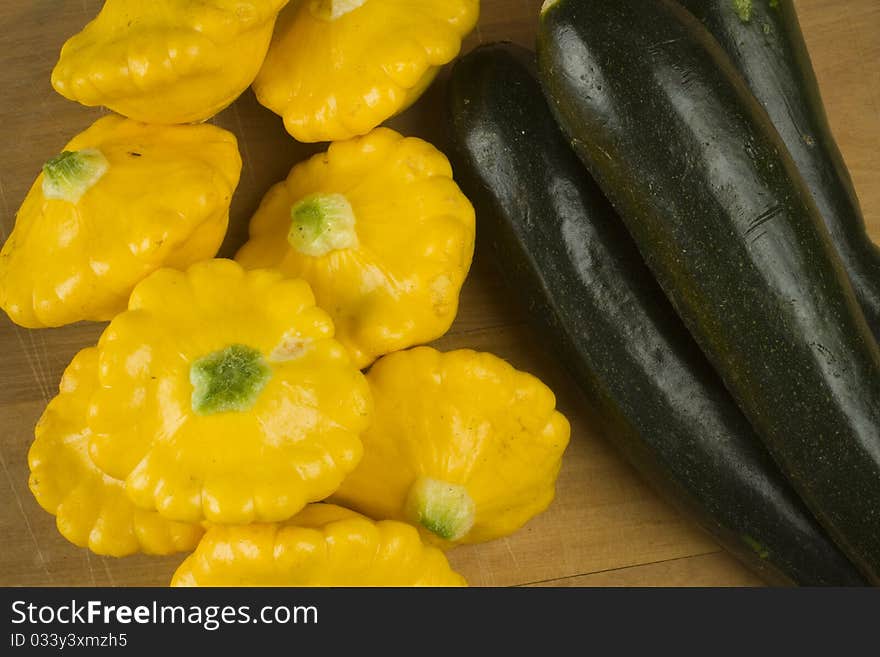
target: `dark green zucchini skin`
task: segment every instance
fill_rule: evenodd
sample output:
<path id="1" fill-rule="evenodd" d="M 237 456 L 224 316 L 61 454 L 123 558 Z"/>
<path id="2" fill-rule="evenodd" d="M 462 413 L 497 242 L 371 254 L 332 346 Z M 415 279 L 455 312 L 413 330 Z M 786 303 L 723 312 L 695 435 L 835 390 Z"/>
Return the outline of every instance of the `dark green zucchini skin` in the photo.
<path id="1" fill-rule="evenodd" d="M 716 41 L 692 15 L 672 0 L 559 0 L 542 11 L 538 37 L 540 75 L 553 112 L 581 158 L 622 217 L 646 261 L 694 337 L 790 481 L 838 545 L 873 583 L 880 583 L 880 353 L 859 307 L 845 272 L 807 188 L 772 123 Z"/>
<path id="2" fill-rule="evenodd" d="M 477 209 L 478 227 L 491 242 L 492 250 L 513 295 L 523 302 L 537 330 L 595 405 L 608 437 L 657 490 L 700 524 L 757 573 L 772 583 L 848 586 L 864 584 L 864 580 L 827 537 L 782 476 L 659 288 L 618 216 L 584 168 L 557 127 L 543 97 L 530 51 L 508 43 L 481 47 L 456 62 L 450 82 L 448 111 L 451 155 L 456 179 Z"/>
<path id="3" fill-rule="evenodd" d="M 857 298 L 875 337 L 880 337 L 880 250 L 869 237 L 854 186 L 828 123 L 817 82 L 792 0 L 752 0 L 750 17 L 746 20 L 736 11 L 733 0 L 677 0 L 699 19 L 718 41 L 745 79 L 752 92 L 768 113 L 809 188 L 847 272 Z"/>

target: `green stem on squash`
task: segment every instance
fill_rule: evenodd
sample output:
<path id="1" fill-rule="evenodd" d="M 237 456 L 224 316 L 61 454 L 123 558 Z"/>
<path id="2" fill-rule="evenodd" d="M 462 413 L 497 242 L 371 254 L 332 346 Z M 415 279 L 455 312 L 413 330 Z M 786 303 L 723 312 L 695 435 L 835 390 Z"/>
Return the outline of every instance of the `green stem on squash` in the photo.
<path id="1" fill-rule="evenodd" d="M 423 476 L 418 478 L 410 488 L 405 505 L 405 515 L 410 522 L 420 525 L 445 540 L 455 541 L 465 537 L 472 527 L 475 519 L 475 504 L 464 486 L 453 484 Z"/>
<path id="2" fill-rule="evenodd" d="M 558 0 L 544 0 L 540 10 L 540 14 L 542 15 L 548 10 L 556 4 L 557 4 Z"/>
<path id="3" fill-rule="evenodd" d="M 271 377 L 271 370 L 260 352 L 246 345 L 235 344 L 211 353 L 193 362 L 190 369 L 190 381 L 193 386 L 191 405 L 193 410 L 200 415 L 210 415 L 222 412 L 245 411 L 253 407 L 259 395 Z"/>
<path id="4" fill-rule="evenodd" d="M 310 256 L 319 257 L 338 249 L 354 248 L 359 244 L 355 228 L 356 220 L 352 207 L 344 195 L 336 193 L 310 195 L 300 200 L 291 207 L 291 223 L 288 234 L 288 243 L 299 253 Z"/>
<path id="5" fill-rule="evenodd" d="M 351 12 L 365 4 L 368 0 L 312 0 L 310 7 L 312 14 L 321 19 L 331 21 L 335 20 Z"/>
<path id="6" fill-rule="evenodd" d="M 733 0 L 733 7 L 740 19 L 744 22 L 750 22 L 753 8 L 752 5 L 752 0 Z"/>
<path id="7" fill-rule="evenodd" d="M 43 171 L 42 191 L 45 198 L 62 200 L 75 203 L 94 185 L 100 180 L 109 168 L 109 163 L 101 151 L 97 149 L 85 149 L 77 151 L 64 151 L 44 164 Z"/>

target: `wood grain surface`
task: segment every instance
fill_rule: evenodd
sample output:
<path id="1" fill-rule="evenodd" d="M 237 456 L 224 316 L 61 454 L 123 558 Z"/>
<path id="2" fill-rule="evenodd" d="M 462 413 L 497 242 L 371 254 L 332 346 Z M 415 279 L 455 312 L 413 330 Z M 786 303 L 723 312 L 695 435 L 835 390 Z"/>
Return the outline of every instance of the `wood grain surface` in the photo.
<path id="1" fill-rule="evenodd" d="M 450 333 L 436 343 L 442 349 L 466 347 L 491 351 L 544 379 L 557 393 L 560 409 L 571 419 L 573 434 L 558 484 L 557 497 L 550 509 L 511 537 L 482 545 L 457 548 L 448 554 L 452 563 L 473 585 L 614 586 L 757 586 L 761 582 L 719 549 L 710 537 L 658 499 L 593 427 L 587 402 L 530 331 L 480 245 L 463 296 L 460 314 Z M 35 423 L 57 386 L 63 369 L 78 350 L 94 343 L 105 325 L 88 323 L 40 331 L 19 329 L 4 316 L 0 320 L 0 468 L 0 585 L 165 585 L 183 556 L 104 558 L 70 545 L 56 531 L 53 518 L 40 509 L 29 492 L 26 456 Z M 0 1 L 0 142 L 5 153 L 0 170 L 0 236 L 5 240 L 13 225 L 15 213 L 43 162 L 57 153 L 71 137 L 91 124 L 102 112 L 66 101 L 52 90 L 48 79 L 62 43 L 98 12 L 99 0 Z M 832 125 L 855 182 L 872 235 L 880 239 L 880 4 L 877 0 L 800 0 L 796 2 Z M 212 121 L 237 134 L 245 165 L 233 205 L 231 226 L 221 254 L 230 256 L 245 239 L 247 222 L 267 188 L 285 176 L 292 165 L 323 146 L 296 144 L 284 131 L 280 119 L 257 104 L 250 90 Z M 532 46 L 540 0 L 483 0 L 481 22 L 466 44 L 466 50 L 483 41 L 510 40 Z M 423 137 L 443 149 L 442 120 L 443 76 L 413 108 L 388 124 L 404 133 Z"/>

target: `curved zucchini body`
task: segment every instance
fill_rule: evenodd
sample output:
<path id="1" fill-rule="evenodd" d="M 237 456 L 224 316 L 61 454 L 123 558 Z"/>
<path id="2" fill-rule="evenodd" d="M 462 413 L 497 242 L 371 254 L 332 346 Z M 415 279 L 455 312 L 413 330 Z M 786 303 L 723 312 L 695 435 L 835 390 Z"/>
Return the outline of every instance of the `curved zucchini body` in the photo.
<path id="1" fill-rule="evenodd" d="M 768 113 L 809 189 L 850 278 L 855 294 L 875 336 L 880 338 L 880 249 L 870 240 L 852 181 L 827 121 L 817 82 L 792 0 L 751 0 L 748 14 L 738 12 L 733 0 L 677 0 L 699 19 L 718 41 L 743 76 L 754 95 Z"/>
<path id="2" fill-rule="evenodd" d="M 608 436 L 655 488 L 677 506 L 694 517 L 728 549 L 770 582 L 809 585 L 858 585 L 864 580 L 824 534 L 774 464 L 656 283 L 626 229 L 559 131 L 542 95 L 529 51 L 500 43 L 479 48 L 455 63 L 449 90 L 450 151 L 457 179 L 476 208 L 481 229 L 485 230 L 511 291 L 525 303 L 534 324 L 599 410 Z"/>
<path id="3" fill-rule="evenodd" d="M 540 72 L 552 109 L 577 151 L 620 214 L 661 286 L 788 478 L 834 540 L 874 584 L 880 582 L 880 354 L 819 213 L 772 123 L 716 41 L 690 13 L 671 0 L 558 0 L 543 10 L 538 37 Z"/>

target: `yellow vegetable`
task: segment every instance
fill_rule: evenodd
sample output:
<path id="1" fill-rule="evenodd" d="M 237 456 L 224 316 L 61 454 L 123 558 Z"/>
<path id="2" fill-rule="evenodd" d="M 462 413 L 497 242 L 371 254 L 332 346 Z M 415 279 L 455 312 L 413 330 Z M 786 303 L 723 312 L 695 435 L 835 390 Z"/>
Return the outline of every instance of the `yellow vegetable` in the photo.
<path id="1" fill-rule="evenodd" d="M 121 114 L 147 123 L 166 124 L 196 122 L 210 118 L 231 103 L 251 84 L 265 57 L 277 15 L 288 0 L 107 0 L 98 16 L 65 43 L 51 77 L 53 87 L 63 96 L 88 106 L 105 106 Z"/>
<path id="2" fill-rule="evenodd" d="M 130 292 L 139 281 L 161 266 L 184 267 L 215 254 L 225 235 L 231 198 L 239 178 L 242 163 L 233 134 L 211 125 L 189 126 L 150 126 L 116 116 L 106 116 L 73 139 L 61 154 L 45 164 L 18 212 L 14 229 L 0 252 L 0 305 L 15 323 L 31 328 L 58 326 L 82 320 L 108 320 L 125 308 Z"/>
<path id="3" fill-rule="evenodd" d="M 302 0 L 293 3 L 281 13 L 267 56 L 253 86 L 259 102 L 282 117 L 289 133 L 302 142 L 336 141 L 365 134 L 415 101 L 431 83 L 439 67 L 453 60 L 460 50 L 462 38 L 475 27 L 480 9 L 477 0 Z"/>
<path id="4" fill-rule="evenodd" d="M 250 239 L 235 257 L 246 267 L 277 267 L 287 275 L 308 280 L 319 303 L 333 318 L 338 339 L 349 349 L 358 367 L 367 367 L 378 356 L 443 336 L 456 316 L 460 290 L 470 267 L 474 246 L 475 221 L 473 208 L 453 180 L 448 159 L 431 145 L 417 138 L 405 138 L 390 129 L 378 128 L 366 136 L 332 144 L 329 150 L 295 166 L 286 180 L 270 189 L 250 223 Z"/>
<path id="5" fill-rule="evenodd" d="M 87 348 L 78 353 L 67 368 L 61 381 L 60 392 L 48 405 L 35 429 L 35 438 L 28 455 L 30 470 L 29 486 L 39 504 L 56 518 L 58 530 L 66 539 L 80 547 L 87 547 L 97 554 L 121 557 L 135 553 L 164 554 L 193 549 L 203 534 L 200 526 L 169 521 L 152 512 L 136 508 L 126 497 L 123 483 L 104 474 L 94 466 L 88 454 L 89 431 L 86 420 L 89 397 L 96 388 L 98 355 L 96 348 Z"/>
<path id="6" fill-rule="evenodd" d="M 332 500 L 373 517 L 406 520 L 421 527 L 426 538 L 444 547 L 457 543 L 475 543 L 509 535 L 549 505 L 554 496 L 556 479 L 570 434 L 569 422 L 555 408 L 555 395 L 534 376 L 518 371 L 492 354 L 463 350 L 441 353 L 427 346 L 389 355 L 376 362 L 367 375 L 375 403 L 374 422 L 363 437 L 364 456 L 359 466 L 345 481 Z"/>
<path id="7" fill-rule="evenodd" d="M 282 524 L 258 524 L 246 526 L 217 526 L 210 528 L 193 554 L 186 559 L 173 576 L 171 586 L 445 586 L 466 586 L 465 580 L 451 569 L 443 553 L 435 548 L 423 545 L 417 532 L 409 525 L 393 521 L 373 522 L 351 511 L 327 503 L 307 506 L 298 516 Z"/>
<path id="8" fill-rule="evenodd" d="M 370 420 L 372 403 L 367 383 L 333 335 L 332 320 L 316 306 L 308 284 L 265 269 L 246 272 L 231 260 L 213 260 L 195 264 L 184 273 L 162 268 L 136 286 L 127 310 L 112 321 L 99 340 L 99 385 L 89 407 L 90 453 L 94 462 L 109 475 L 125 480 L 128 497 L 141 508 L 154 509 L 167 518 L 190 522 L 242 523 L 288 519 L 310 502 L 328 497 L 359 461 L 362 450 L 359 436 Z"/>

